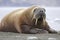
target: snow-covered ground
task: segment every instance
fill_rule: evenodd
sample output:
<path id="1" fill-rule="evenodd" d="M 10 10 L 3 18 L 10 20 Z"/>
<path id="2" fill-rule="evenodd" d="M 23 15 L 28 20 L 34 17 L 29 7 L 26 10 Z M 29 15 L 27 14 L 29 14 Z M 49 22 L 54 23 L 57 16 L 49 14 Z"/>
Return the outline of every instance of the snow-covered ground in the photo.
<path id="1" fill-rule="evenodd" d="M 58 31 L 60 31 L 60 7 L 45 7 L 46 11 L 46 15 L 48 23 L 50 26 L 52 28 Z M 26 8 L 24 7 L 0 7 L 0 20 L 6 15 L 11 12 L 17 9 L 22 8 Z"/>

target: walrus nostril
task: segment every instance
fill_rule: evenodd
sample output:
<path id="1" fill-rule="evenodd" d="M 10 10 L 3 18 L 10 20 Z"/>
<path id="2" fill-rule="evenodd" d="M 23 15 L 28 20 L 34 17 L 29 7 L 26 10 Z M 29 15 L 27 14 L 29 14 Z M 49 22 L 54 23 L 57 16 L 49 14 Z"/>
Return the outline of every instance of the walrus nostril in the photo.
<path id="1" fill-rule="evenodd" d="M 40 10 L 40 12 L 43 12 L 43 10 Z"/>

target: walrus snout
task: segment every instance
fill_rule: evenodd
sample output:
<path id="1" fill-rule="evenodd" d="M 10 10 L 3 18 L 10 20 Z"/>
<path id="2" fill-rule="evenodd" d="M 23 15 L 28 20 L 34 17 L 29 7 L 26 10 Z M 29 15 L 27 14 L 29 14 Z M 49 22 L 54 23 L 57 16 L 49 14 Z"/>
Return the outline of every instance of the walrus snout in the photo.
<path id="1" fill-rule="evenodd" d="M 38 21 L 43 22 L 46 18 L 46 17 L 45 13 L 41 12 L 43 13 L 40 13 L 36 15 L 35 16 L 36 22 L 35 20 L 35 24 L 36 26 Z"/>

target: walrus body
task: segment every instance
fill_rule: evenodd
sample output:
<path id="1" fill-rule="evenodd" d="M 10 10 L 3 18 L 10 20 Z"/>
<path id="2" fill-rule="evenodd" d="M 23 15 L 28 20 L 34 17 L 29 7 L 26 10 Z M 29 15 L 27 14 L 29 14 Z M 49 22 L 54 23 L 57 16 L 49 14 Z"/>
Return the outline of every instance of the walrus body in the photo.
<path id="1" fill-rule="evenodd" d="M 1 21 L 1 27 L 0 27 L 0 31 L 4 31 L 4 32 L 16 32 L 16 33 L 32 33 L 32 31 L 31 30 L 33 29 L 33 30 L 35 30 L 35 31 L 33 31 L 33 33 L 37 33 L 37 32 L 35 32 L 35 31 L 38 31 L 35 29 L 34 28 L 42 29 L 48 31 L 49 33 L 56 33 L 56 31 L 52 31 L 52 30 L 51 31 L 49 26 L 46 20 L 46 14 L 45 14 L 45 9 L 37 6 L 33 6 L 26 9 L 19 9 L 19 10 L 17 10 L 7 15 L 7 16 L 6 16 L 2 19 L 2 21 Z M 40 31 L 42 31 L 40 30 Z M 38 33 L 39 33 L 39 32 Z"/>

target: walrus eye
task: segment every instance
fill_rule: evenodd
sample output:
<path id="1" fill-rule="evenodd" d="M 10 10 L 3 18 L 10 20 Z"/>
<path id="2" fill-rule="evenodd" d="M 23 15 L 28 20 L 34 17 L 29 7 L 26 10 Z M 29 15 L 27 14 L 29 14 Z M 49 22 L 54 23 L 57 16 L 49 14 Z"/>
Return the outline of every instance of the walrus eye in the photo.
<path id="1" fill-rule="evenodd" d="M 36 7 L 33 11 L 35 13 L 37 9 Z"/>
<path id="2" fill-rule="evenodd" d="M 35 12 L 37 10 L 35 9 L 32 11 Z"/>

